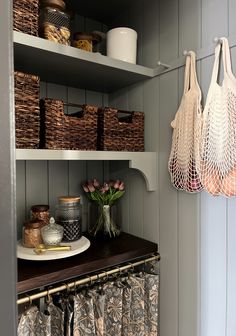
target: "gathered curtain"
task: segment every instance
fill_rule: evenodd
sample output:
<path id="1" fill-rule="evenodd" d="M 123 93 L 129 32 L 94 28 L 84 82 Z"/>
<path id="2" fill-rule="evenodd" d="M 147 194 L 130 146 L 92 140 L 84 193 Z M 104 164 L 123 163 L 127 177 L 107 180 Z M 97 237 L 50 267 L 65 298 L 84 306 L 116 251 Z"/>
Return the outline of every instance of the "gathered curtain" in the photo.
<path id="1" fill-rule="evenodd" d="M 35 305 L 28 308 L 19 318 L 18 331 L 18 336 L 125 336 L 158 336 L 158 315 L 159 293 L 159 275 L 154 270 L 153 266 L 151 266 L 151 271 L 146 269 L 141 272 L 133 272 L 126 275 L 120 274 L 114 278 L 96 282 L 78 289 L 77 293 L 60 294 L 47 301 L 43 312 Z"/>

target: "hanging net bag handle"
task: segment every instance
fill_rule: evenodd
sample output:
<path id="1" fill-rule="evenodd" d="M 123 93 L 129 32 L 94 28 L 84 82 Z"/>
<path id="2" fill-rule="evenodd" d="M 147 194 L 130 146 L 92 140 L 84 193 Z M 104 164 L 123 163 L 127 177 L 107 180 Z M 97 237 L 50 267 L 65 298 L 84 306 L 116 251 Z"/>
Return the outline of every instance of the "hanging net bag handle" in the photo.
<path id="1" fill-rule="evenodd" d="M 172 142 L 171 151 L 168 164 L 168 169 L 171 177 L 171 181 L 174 187 L 179 190 L 184 190 L 190 193 L 198 192 L 202 190 L 202 185 L 198 174 L 196 170 L 196 156 L 199 152 L 199 139 L 201 128 L 202 113 L 201 104 L 201 91 L 197 80 L 196 67 L 196 57 L 194 52 L 190 51 L 186 57 L 186 61 L 184 85 L 184 89 L 182 99 L 174 120 L 172 121 L 171 125 L 173 128 Z"/>
<path id="2" fill-rule="evenodd" d="M 232 72 L 228 40 L 221 37 L 220 42 L 216 47 L 215 52 L 215 59 L 213 68 L 212 77 L 203 114 L 202 137 L 200 147 L 200 151 L 199 160 L 197 165 L 197 169 L 200 175 L 204 188 L 212 195 L 236 196 L 236 80 Z M 222 55 L 223 69 L 223 80 L 220 86 L 217 81 L 219 73 L 220 51 Z"/>

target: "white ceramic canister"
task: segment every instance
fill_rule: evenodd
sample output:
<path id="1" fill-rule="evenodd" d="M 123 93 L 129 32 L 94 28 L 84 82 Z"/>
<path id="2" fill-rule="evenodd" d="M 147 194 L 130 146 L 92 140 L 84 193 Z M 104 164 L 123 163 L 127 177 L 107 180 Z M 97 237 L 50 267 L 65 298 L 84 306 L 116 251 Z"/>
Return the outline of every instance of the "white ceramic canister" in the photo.
<path id="1" fill-rule="evenodd" d="M 132 63 L 136 63 L 137 45 L 137 32 L 134 30 L 130 28 L 123 27 L 119 27 L 109 30 L 107 33 L 107 56 L 113 58 Z"/>

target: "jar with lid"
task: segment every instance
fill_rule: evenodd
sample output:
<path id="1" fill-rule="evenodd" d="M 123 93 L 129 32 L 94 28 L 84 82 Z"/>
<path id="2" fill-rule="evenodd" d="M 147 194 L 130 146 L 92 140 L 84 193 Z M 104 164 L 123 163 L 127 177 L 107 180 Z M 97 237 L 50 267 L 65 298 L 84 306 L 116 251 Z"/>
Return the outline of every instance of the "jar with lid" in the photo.
<path id="1" fill-rule="evenodd" d="M 85 51 L 94 52 L 99 51 L 95 49 L 98 44 L 101 40 L 101 38 L 98 34 L 94 33 L 93 33 L 78 32 L 74 34 L 73 39 L 73 46 L 77 48 L 81 49 Z"/>
<path id="2" fill-rule="evenodd" d="M 23 233 L 22 239 L 22 243 L 24 247 L 33 248 L 37 247 L 38 245 L 42 243 L 42 241 L 41 228 L 45 226 L 45 225 L 44 221 L 36 219 L 32 219 L 24 222 Z"/>
<path id="3" fill-rule="evenodd" d="M 31 217 L 32 219 L 36 219 L 44 221 L 45 225 L 49 224 L 49 217 L 50 219 L 49 210 L 49 205 L 35 205 L 31 206 Z"/>
<path id="4" fill-rule="evenodd" d="M 56 223 L 62 225 L 64 229 L 63 240 L 66 241 L 72 241 L 79 240 L 77 239 L 81 238 L 82 232 L 81 213 L 81 210 L 80 197 L 72 196 L 62 196 L 58 198 L 58 203 L 56 206 L 56 210 L 55 215 Z"/>
<path id="5" fill-rule="evenodd" d="M 58 43 L 66 45 L 70 45 L 70 18 L 69 14 L 65 10 L 66 6 L 64 0 L 41 0 L 40 24 L 40 29 L 42 37 L 48 40 Z"/>
<path id="6" fill-rule="evenodd" d="M 50 219 L 49 225 L 44 226 L 41 230 L 42 238 L 45 245 L 57 245 L 61 243 L 63 236 L 63 227 L 60 225 L 56 224 L 54 219 L 52 216 Z"/>

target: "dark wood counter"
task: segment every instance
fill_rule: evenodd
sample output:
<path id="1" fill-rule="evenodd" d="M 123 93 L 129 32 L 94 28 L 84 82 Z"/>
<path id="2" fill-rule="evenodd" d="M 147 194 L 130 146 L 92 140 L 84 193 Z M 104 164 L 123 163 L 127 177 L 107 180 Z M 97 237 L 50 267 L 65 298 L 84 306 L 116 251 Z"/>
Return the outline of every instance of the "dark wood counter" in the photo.
<path id="1" fill-rule="evenodd" d="M 17 289 L 18 293 L 29 291 L 43 286 L 47 286 L 54 283 L 63 281 L 107 268 L 126 262 L 132 261 L 139 258 L 146 257 L 153 253 L 156 253 L 158 248 L 156 244 L 151 242 L 131 235 L 126 233 L 122 233 L 118 238 L 107 241 L 100 241 L 92 240 L 90 236 L 91 245 L 87 251 L 72 257 L 49 261 L 31 261 L 18 259 L 18 280 Z"/>

